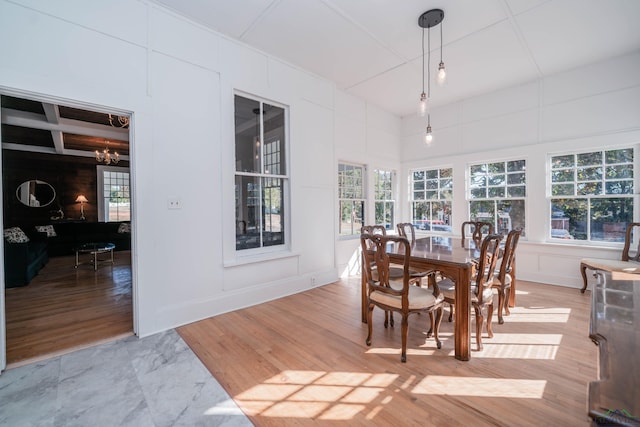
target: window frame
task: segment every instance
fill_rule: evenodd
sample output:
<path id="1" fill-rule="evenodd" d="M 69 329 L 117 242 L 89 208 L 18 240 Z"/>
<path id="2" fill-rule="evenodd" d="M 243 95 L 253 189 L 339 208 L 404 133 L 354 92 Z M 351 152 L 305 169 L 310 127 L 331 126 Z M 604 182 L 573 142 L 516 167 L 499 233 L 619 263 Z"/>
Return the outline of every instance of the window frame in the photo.
<path id="1" fill-rule="evenodd" d="M 454 167 L 450 165 L 443 166 L 414 168 L 409 170 L 408 177 L 408 203 L 410 221 L 414 226 L 417 233 L 424 232 L 431 234 L 449 235 L 453 234 L 454 202 Z M 450 230 L 434 230 L 433 219 L 424 220 L 415 218 L 415 203 L 426 203 L 430 205 L 429 210 L 433 217 L 433 207 L 432 203 L 445 203 L 449 203 L 448 224 L 446 219 L 440 220 L 444 223 L 436 225 L 448 226 Z M 414 179 L 416 173 L 424 173 L 424 178 L 420 181 L 424 182 L 424 190 L 416 189 L 415 185 L 418 181 Z M 425 192 L 425 199 L 415 199 L 415 190 Z M 427 198 L 427 191 L 435 191 L 439 197 L 431 199 Z M 428 189 L 427 181 L 437 181 L 437 188 Z M 441 177 L 442 171 L 450 170 L 450 176 Z M 427 225 L 421 226 L 419 221 L 429 221 L 429 229 L 426 229 Z M 437 178 L 429 178 L 429 172 L 437 172 Z M 442 185 L 443 181 L 450 181 L 450 189 Z M 448 192 L 449 196 L 442 197 Z"/>
<path id="2" fill-rule="evenodd" d="M 527 156 L 494 160 L 486 160 L 478 162 L 468 163 L 466 167 L 466 189 L 465 194 L 467 205 L 467 218 L 472 220 L 488 222 L 488 218 L 478 217 L 472 218 L 472 210 L 471 206 L 473 202 L 484 202 L 493 204 L 493 218 L 490 220 L 494 227 L 494 232 L 505 235 L 511 230 L 518 227 L 522 229 L 522 238 L 526 239 L 527 215 L 528 185 Z M 514 224 L 510 215 L 508 225 L 503 227 L 498 208 L 500 203 L 512 202 L 515 201 L 522 201 L 522 212 L 524 225 Z M 478 186 L 472 182 L 474 178 L 473 168 L 485 166 L 485 171 L 486 180 L 484 185 Z M 502 172 L 491 173 L 489 165 L 499 164 L 503 163 L 504 167 Z M 524 195 L 509 195 L 509 188 L 515 189 L 519 187 L 524 187 Z M 517 175 L 523 175 L 523 182 L 509 183 L 509 176 L 517 177 Z M 509 163 L 517 163 L 523 162 L 521 169 L 509 171 Z M 485 188 L 485 197 L 477 197 L 473 196 L 473 191 Z M 491 178 L 495 179 L 504 174 L 504 180 L 503 184 L 491 184 Z M 503 195 L 490 195 L 491 189 L 504 189 Z"/>
<path id="3" fill-rule="evenodd" d="M 132 217 L 131 176 L 130 168 L 122 166 L 102 165 L 96 165 L 96 187 L 97 191 L 96 193 L 98 216 L 98 222 L 130 222 Z M 104 173 L 106 172 L 126 173 L 128 176 L 128 188 L 129 198 L 128 196 L 129 204 L 129 220 L 125 220 L 109 221 L 109 216 L 105 210 L 104 183 Z"/>
<path id="4" fill-rule="evenodd" d="M 338 161 L 337 168 L 337 186 L 336 184 L 338 200 L 338 219 L 337 234 L 339 240 L 343 240 L 359 238 L 361 228 L 366 222 L 367 186 L 367 166 L 364 164 L 345 161 Z M 360 177 L 361 184 L 359 192 L 361 196 L 360 198 L 354 197 L 341 197 L 343 193 L 341 174 L 341 166 L 346 166 L 354 168 L 360 168 L 362 171 Z M 343 202 L 360 203 L 361 218 L 360 219 L 360 227 L 354 227 L 352 222 L 351 233 L 347 234 L 342 234 L 342 208 Z"/>
<path id="5" fill-rule="evenodd" d="M 241 97 L 258 103 L 261 112 L 259 122 L 259 140 L 263 142 L 259 148 L 259 154 L 260 172 L 237 171 L 236 143 L 237 145 L 235 125 L 233 127 L 233 143 L 234 155 L 233 160 L 234 206 L 233 220 L 234 225 L 234 251 L 237 257 L 252 257 L 257 255 L 290 251 L 291 233 L 291 209 L 290 199 L 291 179 L 290 172 L 291 168 L 290 159 L 290 109 L 288 105 L 265 98 L 240 91 L 234 91 L 232 96 L 233 116 L 235 123 L 236 115 L 236 97 Z M 259 247 L 238 248 L 238 227 L 237 211 L 239 204 L 237 180 L 239 178 L 258 178 L 260 193 L 257 198 L 259 202 L 259 212 L 258 222 L 262 224 L 262 214 L 265 194 L 263 186 L 265 182 L 275 179 L 282 179 L 281 204 L 281 222 L 280 227 L 283 234 L 282 244 L 265 245 L 264 234 L 268 231 L 260 226 Z M 278 152 L 284 151 L 284 156 L 279 157 L 284 165 L 285 173 L 280 170 L 278 174 L 270 173 L 266 168 L 266 158 L 270 153 L 265 153 L 265 147 L 277 132 L 265 132 L 263 109 L 264 104 L 282 109 L 284 122 L 282 135 L 284 142 L 280 141 Z"/>
<path id="6" fill-rule="evenodd" d="M 396 171 L 391 169 L 375 168 L 373 172 L 374 202 L 374 223 L 385 225 L 385 228 L 389 231 L 395 230 L 397 205 L 396 202 L 396 181 L 397 175 Z M 383 217 L 387 218 L 387 213 L 390 209 L 390 220 L 387 228 L 387 221 L 378 221 L 378 205 L 382 204 L 382 209 Z M 382 174 L 389 178 L 382 181 L 382 186 L 388 182 L 388 188 L 380 188 Z M 379 193 L 383 193 L 381 198 Z M 389 194 L 389 198 L 385 197 Z"/>
<path id="7" fill-rule="evenodd" d="M 594 220 L 592 212 L 592 201 L 600 199 L 628 199 L 631 203 L 632 213 L 630 222 L 636 221 L 638 217 L 638 200 L 636 192 L 638 187 L 637 171 L 639 170 L 636 145 L 632 144 L 579 149 L 568 151 L 547 153 L 546 162 L 546 181 L 547 219 L 545 225 L 545 241 L 554 244 L 566 244 L 595 247 L 604 247 L 621 248 L 624 244 L 623 230 L 620 230 L 620 237 L 618 241 L 592 240 L 592 224 Z M 577 239 L 571 234 L 572 238 L 565 239 L 552 237 L 553 223 L 553 201 L 566 199 L 586 202 L 586 239 Z M 632 166 L 632 174 L 630 178 L 618 179 L 622 181 L 630 181 L 633 187 L 630 193 L 622 194 L 606 193 L 606 183 L 615 181 L 606 179 L 606 168 L 610 165 L 626 165 Z M 630 162 L 622 162 L 606 163 L 606 152 L 631 149 L 633 158 Z M 579 169 L 592 168 L 600 165 L 603 170 L 601 179 L 586 179 L 580 180 L 577 174 Z M 594 183 L 596 182 L 603 184 L 601 194 L 589 194 L 577 195 L 579 183 Z M 601 153 L 602 163 L 596 164 L 581 166 L 577 164 L 577 156 L 596 153 Z M 573 187 L 573 195 L 553 195 L 553 187 L 556 182 L 570 183 Z M 564 156 L 574 156 L 574 166 L 553 168 L 553 159 Z M 572 181 L 554 181 L 553 176 L 554 171 L 568 170 L 572 168 L 574 177 Z M 634 236 L 633 241 L 637 241 L 638 237 Z"/>

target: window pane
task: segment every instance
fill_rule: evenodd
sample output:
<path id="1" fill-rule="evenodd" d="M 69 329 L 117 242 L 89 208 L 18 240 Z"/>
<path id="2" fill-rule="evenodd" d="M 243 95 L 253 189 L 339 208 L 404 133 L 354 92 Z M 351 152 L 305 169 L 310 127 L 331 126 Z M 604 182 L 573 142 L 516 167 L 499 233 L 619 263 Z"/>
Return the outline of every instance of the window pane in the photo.
<path id="1" fill-rule="evenodd" d="M 633 162 L 633 149 L 629 148 L 628 149 L 612 150 L 605 152 L 605 158 L 607 164 L 618 163 L 629 163 Z"/>
<path id="2" fill-rule="evenodd" d="M 588 168 L 579 168 L 577 171 L 577 181 L 585 181 L 602 180 L 602 167 L 590 167 Z"/>
<path id="3" fill-rule="evenodd" d="M 573 155 L 566 155 L 562 156 L 556 156 L 552 157 L 551 162 L 552 168 L 557 169 L 555 168 L 560 168 L 573 167 L 575 166 L 574 159 L 575 161 L 575 156 Z"/>
<path id="4" fill-rule="evenodd" d="M 470 219 L 472 220 L 483 221 L 487 222 L 494 223 L 495 211 L 495 201 L 484 200 L 482 201 L 470 201 Z"/>
<path id="5" fill-rule="evenodd" d="M 490 187 L 488 190 L 488 195 L 490 198 L 501 197 L 505 197 L 505 188 L 503 187 Z"/>
<path id="6" fill-rule="evenodd" d="M 574 195 L 574 184 L 562 184 L 560 185 L 552 185 L 552 195 L 555 196 L 563 196 Z"/>
<path id="7" fill-rule="evenodd" d="M 426 183 L 426 188 L 429 189 L 438 189 L 438 180 L 427 180 Z"/>
<path id="8" fill-rule="evenodd" d="M 525 184 L 526 180 L 526 177 L 525 173 L 512 173 L 507 175 L 507 184 L 511 185 L 518 184 Z"/>
<path id="9" fill-rule="evenodd" d="M 500 162 L 498 163 L 494 163 L 488 164 L 488 165 L 487 169 L 490 174 L 504 173 L 505 171 L 505 164 L 504 162 Z"/>
<path id="10" fill-rule="evenodd" d="M 586 199 L 556 199 L 551 201 L 551 238 L 558 239 L 564 239 L 568 240 L 572 239 L 587 240 L 587 225 L 588 205 Z"/>
<path id="11" fill-rule="evenodd" d="M 633 221 L 633 202 L 632 198 L 598 198 L 591 201 L 591 226 L 590 239 L 596 241 L 623 242 L 625 239 L 625 232 L 627 224 Z"/>
<path id="12" fill-rule="evenodd" d="M 260 235 L 261 209 L 260 211 L 260 178 L 256 177 L 240 176 L 236 176 L 235 182 L 236 200 L 236 249 L 241 249 L 256 248 L 261 246 Z"/>
<path id="13" fill-rule="evenodd" d="M 263 188 L 262 199 L 263 203 L 262 206 L 263 212 L 262 219 L 263 241 L 264 246 L 268 246 L 284 244 L 283 210 L 283 191 L 284 181 L 279 178 L 262 178 L 262 190 Z"/>
<path id="14" fill-rule="evenodd" d="M 432 169 L 434 170 L 429 170 L 425 171 L 425 178 L 428 179 L 437 179 L 438 177 L 438 170 L 436 169 Z"/>
<path id="15" fill-rule="evenodd" d="M 471 178 L 470 184 L 471 188 L 485 187 L 487 184 L 487 179 L 486 175 L 472 175 Z"/>
<path id="16" fill-rule="evenodd" d="M 507 196 L 510 197 L 518 198 L 523 197 L 521 198 L 526 197 L 526 187 L 524 186 L 514 186 L 506 188 L 508 191 Z"/>
<path id="17" fill-rule="evenodd" d="M 440 169 L 440 178 L 451 178 L 453 175 L 453 169 L 451 168 L 447 168 L 445 169 Z"/>
<path id="18" fill-rule="evenodd" d="M 516 228 L 521 228 L 524 236 L 525 224 L 525 200 L 500 200 L 496 202 L 498 215 L 497 216 L 497 223 L 495 227 L 496 232 L 506 235 L 512 230 Z"/>
<path id="19" fill-rule="evenodd" d="M 598 182 L 592 182 L 590 183 L 578 183 L 576 186 L 578 196 L 579 195 L 597 195 L 602 194 L 602 183 Z"/>
<path id="20" fill-rule="evenodd" d="M 623 181 L 610 181 L 606 183 L 606 194 L 633 194 L 633 181 L 629 180 Z"/>
<path id="21" fill-rule="evenodd" d="M 414 171 L 413 174 L 413 180 L 416 181 L 423 180 L 425 175 L 424 171 Z"/>
<path id="22" fill-rule="evenodd" d="M 552 182 L 562 182 L 573 181 L 574 179 L 574 169 L 558 169 L 560 170 L 555 170 L 551 172 Z"/>
<path id="23" fill-rule="evenodd" d="M 359 234 L 364 221 L 364 201 L 340 201 L 340 211 L 339 234 L 342 235 L 350 235 Z"/>
<path id="24" fill-rule="evenodd" d="M 602 152 L 598 151 L 599 152 L 586 153 L 582 153 L 577 155 L 577 166 L 582 166 L 597 165 L 602 164 Z"/>
<path id="25" fill-rule="evenodd" d="M 260 136 L 261 118 L 260 103 L 261 102 L 235 95 L 235 149 L 236 171 L 241 172 L 261 172 L 260 161 Z"/>
<path id="26" fill-rule="evenodd" d="M 413 193 L 413 199 L 416 200 L 424 200 L 425 196 L 425 195 L 424 191 L 417 191 Z"/>
<path id="27" fill-rule="evenodd" d="M 264 162 L 265 174 L 280 175 L 287 174 L 285 160 L 285 111 L 283 108 L 264 103 L 263 108 L 264 147 Z"/>
<path id="28" fill-rule="evenodd" d="M 517 161 L 511 161 L 507 162 L 507 171 L 510 172 L 517 172 L 521 171 L 525 172 L 526 164 L 525 160 L 519 160 Z"/>
<path id="29" fill-rule="evenodd" d="M 629 178 L 633 178 L 633 164 L 628 164 L 626 165 L 608 166 L 606 169 L 606 179 L 614 179 Z"/>
<path id="30" fill-rule="evenodd" d="M 501 174 L 499 175 L 494 175 L 489 177 L 489 182 L 488 184 L 493 186 L 498 185 L 504 185 L 505 183 L 505 175 Z"/>
<path id="31" fill-rule="evenodd" d="M 479 189 L 472 189 L 470 194 L 471 198 L 486 198 L 486 190 L 485 188 L 481 188 Z"/>
<path id="32" fill-rule="evenodd" d="M 413 185 L 414 190 L 424 190 L 425 186 L 425 181 L 416 181 L 418 182 L 414 182 L 414 187 Z"/>

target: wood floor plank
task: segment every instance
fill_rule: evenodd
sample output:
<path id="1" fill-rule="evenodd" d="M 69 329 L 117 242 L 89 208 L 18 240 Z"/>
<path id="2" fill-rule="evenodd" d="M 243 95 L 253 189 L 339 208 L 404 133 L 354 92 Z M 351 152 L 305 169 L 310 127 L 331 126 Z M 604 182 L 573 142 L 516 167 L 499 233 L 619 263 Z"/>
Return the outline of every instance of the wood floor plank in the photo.
<path id="1" fill-rule="evenodd" d="M 453 324 L 443 320 L 441 330 L 442 349 L 437 349 L 433 338 L 426 338 L 428 315 L 415 315 L 410 318 L 407 364 L 400 363 L 400 320 L 396 315 L 396 327 L 384 329 L 382 311 L 374 310 L 374 331 L 371 348 L 364 345 L 368 327 L 360 322 L 359 279 L 346 280 L 266 303 L 207 319 L 178 328 L 178 332 L 253 422 L 257 426 L 300 425 L 440 425 L 509 426 L 560 425 L 585 426 L 590 425 L 586 410 L 587 383 L 596 378 L 597 347 L 588 338 L 589 296 L 568 288 L 519 281 L 518 305 L 500 326 L 494 318 L 494 339 L 483 338 L 484 352 L 473 351 L 469 363 L 454 359 Z"/>
<path id="2" fill-rule="evenodd" d="M 133 332 L 131 264 L 131 251 L 116 252 L 114 265 L 102 264 L 96 272 L 91 265 L 80 265 L 76 270 L 74 256 L 51 258 L 48 263 L 26 287 L 5 289 L 7 360 L 9 367 L 33 359 L 41 359 L 48 354 L 56 354 L 121 336 Z"/>

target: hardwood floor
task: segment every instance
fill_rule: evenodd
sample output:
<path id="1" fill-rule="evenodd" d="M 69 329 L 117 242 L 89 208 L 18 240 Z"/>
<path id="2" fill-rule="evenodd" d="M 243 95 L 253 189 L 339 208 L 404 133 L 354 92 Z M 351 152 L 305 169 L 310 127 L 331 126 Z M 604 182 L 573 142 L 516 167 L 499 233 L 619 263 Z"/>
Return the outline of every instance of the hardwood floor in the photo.
<path id="1" fill-rule="evenodd" d="M 179 333 L 256 426 L 298 425 L 385 425 L 534 426 L 545 425 L 586 426 L 590 424 L 586 408 L 588 382 L 596 379 L 597 348 L 588 337 L 590 293 L 582 294 L 575 289 L 518 281 L 518 305 L 500 326 L 494 314 L 494 338 L 483 338 L 484 352 L 472 351 L 472 361 L 462 363 L 453 357 L 453 325 L 444 318 L 441 328 L 442 349 L 437 350 L 433 338 L 425 339 L 428 317 L 416 315 L 410 318 L 407 363 L 400 363 L 400 322 L 396 315 L 396 328 L 384 329 L 382 310 L 374 309 L 374 332 L 371 348 L 364 345 L 368 327 L 360 321 L 359 278 L 313 289 L 302 293 L 204 320 L 178 328 Z"/>
<path id="2" fill-rule="evenodd" d="M 25 287 L 5 289 L 7 358 L 8 367 L 15 367 L 30 361 L 59 354 L 120 337 L 133 333 L 131 262 L 131 251 L 122 251 L 114 253 L 115 261 L 113 267 L 109 264 L 101 264 L 95 273 L 91 265 L 84 264 L 74 269 L 75 256 L 57 257 L 51 258 L 45 268 Z"/>

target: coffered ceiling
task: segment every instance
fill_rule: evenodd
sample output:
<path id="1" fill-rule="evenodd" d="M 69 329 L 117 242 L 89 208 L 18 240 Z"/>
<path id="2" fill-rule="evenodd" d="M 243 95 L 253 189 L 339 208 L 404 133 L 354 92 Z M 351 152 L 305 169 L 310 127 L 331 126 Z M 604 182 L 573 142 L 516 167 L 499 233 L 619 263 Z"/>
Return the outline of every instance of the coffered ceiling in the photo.
<path id="1" fill-rule="evenodd" d="M 197 22 L 335 82 L 337 87 L 400 116 L 415 113 L 421 89 L 422 60 L 421 47 L 422 30 L 417 23 L 421 13 L 433 8 L 441 8 L 445 13 L 443 24 L 443 59 L 446 65 L 448 83 L 443 87 L 431 84 L 432 105 L 436 106 L 541 78 L 552 74 L 640 49 L 640 0 L 311 0 L 245 0 L 223 1 L 199 0 L 153 0 Z M 436 26 L 431 31 L 432 81 L 440 58 L 440 30 Z"/>
<path id="2" fill-rule="evenodd" d="M 82 156 L 93 156 L 96 150 L 101 151 L 108 147 L 110 151 L 127 157 L 129 153 L 129 131 L 128 118 L 45 102 L 2 95 L 1 99 L 2 137 L 2 148 L 46 153 Z"/>

